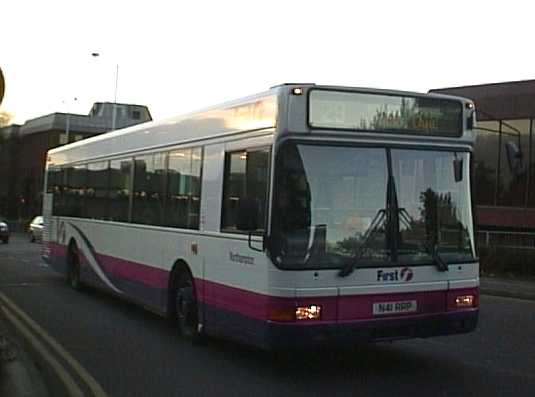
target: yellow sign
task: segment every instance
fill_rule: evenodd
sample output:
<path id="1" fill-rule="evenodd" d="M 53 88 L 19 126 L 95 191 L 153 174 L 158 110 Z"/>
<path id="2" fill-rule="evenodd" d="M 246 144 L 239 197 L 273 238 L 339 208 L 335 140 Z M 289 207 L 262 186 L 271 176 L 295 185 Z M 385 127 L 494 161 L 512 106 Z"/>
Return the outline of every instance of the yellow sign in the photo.
<path id="1" fill-rule="evenodd" d="M 5 82 L 1 68 L 0 69 L 0 103 L 1 105 L 2 101 L 4 95 L 5 89 Z"/>

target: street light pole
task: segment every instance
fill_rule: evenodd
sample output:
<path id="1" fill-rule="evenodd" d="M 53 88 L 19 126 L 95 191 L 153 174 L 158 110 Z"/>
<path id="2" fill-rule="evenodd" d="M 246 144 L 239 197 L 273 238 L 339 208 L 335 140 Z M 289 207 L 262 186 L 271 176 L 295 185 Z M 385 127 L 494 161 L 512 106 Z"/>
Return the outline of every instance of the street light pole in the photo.
<path id="1" fill-rule="evenodd" d="M 112 114 L 112 126 L 111 131 L 114 131 L 116 126 L 116 115 L 117 111 L 116 109 L 117 101 L 118 81 L 119 69 L 119 65 L 117 62 L 116 66 L 115 83 L 114 100 Z M 101 53 L 95 52 L 94 51 L 91 55 L 94 57 L 99 57 Z"/>
<path id="2" fill-rule="evenodd" d="M 116 126 L 116 112 L 117 96 L 118 80 L 119 68 L 119 64 L 116 64 L 116 71 L 114 100 L 113 108 L 112 121 L 112 131 L 114 131 Z"/>
<path id="3" fill-rule="evenodd" d="M 65 132 L 66 136 L 66 144 L 69 144 L 70 126 L 70 116 L 69 101 L 63 101 L 63 103 L 65 103 L 67 107 L 66 124 Z M 73 101 L 77 101 L 77 97 L 73 98 Z"/>
<path id="4" fill-rule="evenodd" d="M 66 123 L 66 130 L 65 128 L 66 134 L 66 144 L 69 144 L 69 140 L 70 126 L 70 115 L 69 110 L 67 110 Z"/>

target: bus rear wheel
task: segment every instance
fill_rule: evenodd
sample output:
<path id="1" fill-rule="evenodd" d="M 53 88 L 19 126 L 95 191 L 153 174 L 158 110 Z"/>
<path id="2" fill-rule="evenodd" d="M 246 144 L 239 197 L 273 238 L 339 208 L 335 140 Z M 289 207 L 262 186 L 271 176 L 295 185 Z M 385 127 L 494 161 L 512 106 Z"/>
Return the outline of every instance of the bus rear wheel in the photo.
<path id="1" fill-rule="evenodd" d="M 69 249 L 68 263 L 67 276 L 67 280 L 71 288 L 75 290 L 81 290 L 80 271 L 80 263 L 78 249 L 74 242 Z"/>
<path id="2" fill-rule="evenodd" d="M 194 341 L 199 341 L 201 338 L 201 334 L 199 330 L 198 311 L 198 307 L 192 277 L 188 271 L 182 270 L 178 275 L 176 279 L 174 291 L 175 319 L 180 333 L 184 338 Z"/>

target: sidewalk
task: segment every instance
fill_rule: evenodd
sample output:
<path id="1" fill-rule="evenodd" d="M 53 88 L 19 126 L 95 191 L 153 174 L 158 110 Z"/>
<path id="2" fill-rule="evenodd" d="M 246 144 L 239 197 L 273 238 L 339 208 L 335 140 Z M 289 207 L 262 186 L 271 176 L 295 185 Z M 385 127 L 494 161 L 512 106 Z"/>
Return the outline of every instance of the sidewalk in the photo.
<path id="1" fill-rule="evenodd" d="M 484 295 L 489 295 L 514 298 L 535 301 L 535 282 L 531 281 L 513 280 L 500 278 L 480 277 L 480 293 Z"/>

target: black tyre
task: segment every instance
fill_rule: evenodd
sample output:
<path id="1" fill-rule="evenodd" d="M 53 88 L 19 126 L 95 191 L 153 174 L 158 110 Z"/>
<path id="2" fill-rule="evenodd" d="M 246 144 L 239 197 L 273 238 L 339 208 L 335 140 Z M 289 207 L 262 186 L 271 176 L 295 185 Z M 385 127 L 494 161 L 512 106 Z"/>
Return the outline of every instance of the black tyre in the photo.
<path id="1" fill-rule="evenodd" d="M 189 272 L 183 269 L 176 277 L 174 285 L 174 315 L 177 326 L 182 336 L 195 342 L 200 341 L 202 335 L 199 329 L 198 312 L 198 307 L 193 280 Z"/>
<path id="2" fill-rule="evenodd" d="M 80 279 L 80 262 L 79 257 L 78 248 L 76 244 L 72 244 L 69 250 L 68 263 L 67 276 L 67 280 L 71 288 L 75 290 L 80 290 L 82 286 Z"/>

